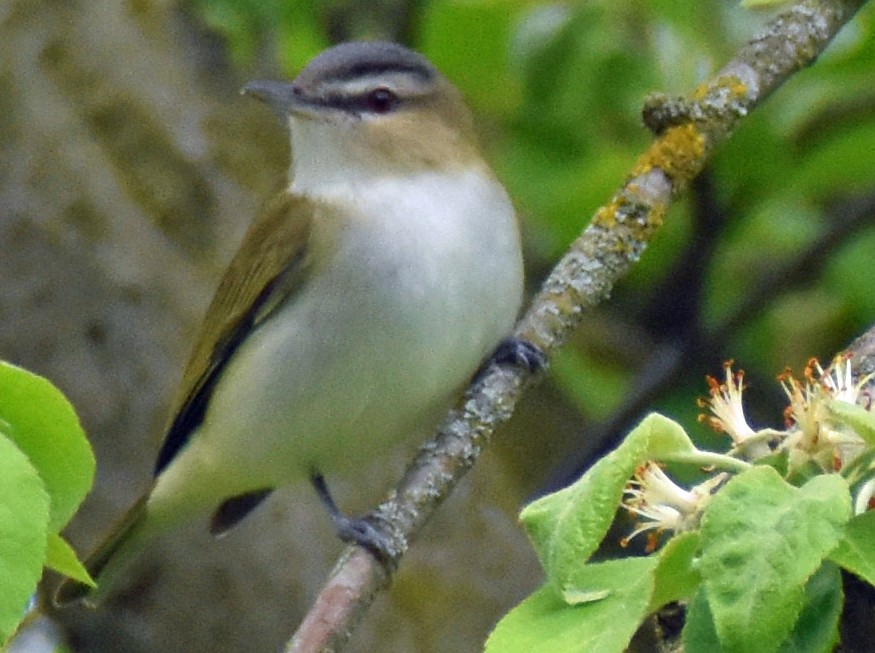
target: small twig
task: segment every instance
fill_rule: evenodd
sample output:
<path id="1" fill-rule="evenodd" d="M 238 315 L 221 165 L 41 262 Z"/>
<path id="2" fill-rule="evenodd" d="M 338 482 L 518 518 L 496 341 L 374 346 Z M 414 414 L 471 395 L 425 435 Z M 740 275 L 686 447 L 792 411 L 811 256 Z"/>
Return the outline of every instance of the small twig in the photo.
<path id="1" fill-rule="evenodd" d="M 850 355 L 854 378 L 865 377 L 875 372 L 875 323 L 867 331 L 855 339 L 848 347 L 844 353 Z M 875 378 L 869 382 L 870 389 L 875 383 Z"/>
<path id="2" fill-rule="evenodd" d="M 595 214 L 591 222 L 554 269 L 514 333 L 550 353 L 562 345 L 581 320 L 584 312 L 606 298 L 615 284 L 634 265 L 661 224 L 670 203 L 702 169 L 716 147 L 723 142 L 743 117 L 800 68 L 811 63 L 859 8 L 864 0 L 810 0 L 801 2 L 770 22 L 761 36 L 743 48 L 712 80 L 698 88 L 684 101 L 649 102 L 650 125 L 659 136 L 637 162 L 621 190 Z M 534 374 L 524 367 L 492 367 L 466 394 L 462 402 L 443 422 L 435 439 L 425 446 L 392 495 L 379 508 L 376 514 L 394 543 L 395 561 L 405 552 L 411 539 L 476 459 L 496 427 L 509 418 L 525 386 L 532 382 Z M 337 652 L 346 641 L 378 591 L 388 583 L 390 572 L 367 552 L 353 548 L 345 552 L 308 615 L 286 649 L 287 653 Z"/>

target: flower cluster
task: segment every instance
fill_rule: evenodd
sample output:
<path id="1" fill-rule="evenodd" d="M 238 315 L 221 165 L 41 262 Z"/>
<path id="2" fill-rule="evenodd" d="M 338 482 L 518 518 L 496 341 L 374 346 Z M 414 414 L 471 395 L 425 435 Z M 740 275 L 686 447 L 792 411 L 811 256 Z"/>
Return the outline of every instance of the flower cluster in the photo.
<path id="1" fill-rule="evenodd" d="M 789 469 L 797 469 L 811 461 L 823 470 L 839 471 L 848 465 L 866 449 L 866 442 L 853 427 L 836 415 L 835 402 L 862 406 L 868 411 L 871 406 L 871 398 L 865 389 L 873 375 L 867 375 L 854 384 L 849 357 L 835 359 L 831 371 L 824 371 L 816 359 L 811 359 L 804 371 L 805 384 L 798 380 L 786 371 L 778 377 L 790 401 L 785 413 L 785 421 L 788 428 L 787 436 L 781 447 L 789 452 Z"/>
<path id="2" fill-rule="evenodd" d="M 790 402 L 784 413 L 786 431 L 770 429 L 753 430 L 747 423 L 742 409 L 743 371 L 732 373 L 731 361 L 725 364 L 725 379 L 722 384 L 708 376 L 710 398 L 700 401 L 700 406 L 709 408 L 711 414 L 699 418 L 717 431 L 727 433 L 733 441 L 732 453 L 749 460 L 756 460 L 773 453 L 787 452 L 789 472 L 794 472 L 813 462 L 821 471 L 838 471 L 851 462 L 866 449 L 866 442 L 855 429 L 836 411 L 836 402 L 871 409 L 871 398 L 865 389 L 873 375 L 864 377 L 854 383 L 849 356 L 840 356 L 835 359 L 829 371 L 825 371 L 816 359 L 811 359 L 804 370 L 802 380 L 796 379 L 788 369 L 777 377 Z"/>
<path id="3" fill-rule="evenodd" d="M 748 424 L 743 409 L 744 371 L 732 371 L 732 361 L 725 363 L 723 381 L 708 376 L 709 398 L 699 400 L 699 405 L 710 412 L 699 416 L 700 420 L 731 439 L 732 447 L 728 455 L 740 460 L 755 461 L 768 456 L 785 457 L 788 480 L 798 474 L 844 472 L 855 493 L 855 510 L 858 514 L 868 509 L 875 495 L 875 461 L 875 454 L 865 457 L 875 439 L 875 413 L 871 413 L 872 401 L 867 388 L 875 373 L 863 377 L 854 382 L 849 356 L 839 356 L 828 370 L 824 370 L 816 359 L 811 358 L 800 381 L 787 370 L 777 377 L 790 402 L 784 413 L 786 430 L 754 429 Z M 624 546 L 638 534 L 647 533 L 647 551 L 652 551 L 658 546 L 660 535 L 666 531 L 679 532 L 696 528 L 700 517 L 711 496 L 728 477 L 725 471 L 688 490 L 674 483 L 657 463 L 649 461 L 640 465 L 624 490 L 621 505 L 638 518 L 634 531 L 620 542 Z"/>

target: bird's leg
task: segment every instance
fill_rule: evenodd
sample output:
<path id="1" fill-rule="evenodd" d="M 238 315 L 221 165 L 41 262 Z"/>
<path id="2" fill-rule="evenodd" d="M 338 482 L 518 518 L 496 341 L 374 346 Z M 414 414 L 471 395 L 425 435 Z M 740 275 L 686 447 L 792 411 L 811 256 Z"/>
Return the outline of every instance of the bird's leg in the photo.
<path id="1" fill-rule="evenodd" d="M 340 511 L 331 495 L 324 477 L 321 473 L 314 471 L 311 475 L 311 482 L 318 496 L 325 507 L 337 530 L 338 535 L 342 541 L 358 544 L 368 550 L 383 564 L 390 564 L 395 557 L 390 553 L 394 548 L 389 538 L 368 516 L 360 517 L 348 517 Z"/>

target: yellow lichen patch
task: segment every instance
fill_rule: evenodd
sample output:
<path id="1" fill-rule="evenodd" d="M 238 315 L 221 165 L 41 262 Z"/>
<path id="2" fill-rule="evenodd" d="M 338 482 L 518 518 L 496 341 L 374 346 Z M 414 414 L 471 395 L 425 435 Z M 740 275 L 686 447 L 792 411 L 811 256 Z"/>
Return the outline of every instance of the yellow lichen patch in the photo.
<path id="1" fill-rule="evenodd" d="M 615 196 L 609 203 L 598 208 L 592 220 L 592 224 L 607 229 L 611 229 L 615 227 L 617 222 L 617 213 L 620 209 L 622 205 L 619 196 Z"/>
<path id="2" fill-rule="evenodd" d="M 623 224 L 631 233 L 642 239 L 646 238 L 646 232 L 655 227 L 661 226 L 663 222 L 666 208 L 662 202 L 654 204 L 636 199 L 637 186 L 633 182 L 619 194 L 614 197 L 610 203 L 599 208 L 593 217 L 592 224 L 605 229 L 612 230 L 619 224 Z"/>
<path id="3" fill-rule="evenodd" d="M 675 194 L 700 171 L 703 164 L 706 147 L 706 138 L 693 123 L 670 127 L 664 132 L 639 159 L 632 171 L 632 177 L 645 174 L 656 168 L 664 172 L 672 183 Z"/>
<path id="4" fill-rule="evenodd" d="M 712 83 L 708 83 L 700 84 L 694 88 L 690 94 L 690 100 L 696 102 L 700 102 L 706 100 L 711 91 Z"/>
<path id="5" fill-rule="evenodd" d="M 655 228 L 661 227 L 663 225 L 665 216 L 667 211 L 667 205 L 663 203 L 659 203 L 651 206 L 648 212 L 648 226 Z"/>
<path id="6" fill-rule="evenodd" d="M 729 102 L 741 100 L 747 97 L 749 90 L 747 85 L 740 78 L 735 75 L 725 75 L 705 84 L 701 84 L 694 89 L 690 95 L 690 100 L 695 102 L 712 103 L 716 100 L 723 104 Z"/>
<path id="7" fill-rule="evenodd" d="M 736 76 L 728 76 L 720 79 L 720 85 L 731 93 L 733 98 L 739 100 L 747 98 L 749 91 L 748 85 L 743 82 Z"/>
<path id="8" fill-rule="evenodd" d="M 569 286 L 566 293 L 561 295 L 557 295 L 552 298 L 553 306 L 558 315 L 568 316 L 578 312 L 578 308 L 579 296 L 571 296 L 571 292 L 575 291 L 574 286 Z"/>
<path id="9" fill-rule="evenodd" d="M 658 227 L 662 226 L 667 209 L 667 205 L 659 195 L 649 192 L 636 181 L 628 182 L 624 190 L 629 204 L 636 204 L 640 209 L 642 214 L 646 214 L 646 224 L 650 227 Z"/>
<path id="10" fill-rule="evenodd" d="M 632 239 L 627 237 L 623 237 L 616 240 L 613 246 L 612 252 L 627 258 L 633 252 L 640 249 Z"/>

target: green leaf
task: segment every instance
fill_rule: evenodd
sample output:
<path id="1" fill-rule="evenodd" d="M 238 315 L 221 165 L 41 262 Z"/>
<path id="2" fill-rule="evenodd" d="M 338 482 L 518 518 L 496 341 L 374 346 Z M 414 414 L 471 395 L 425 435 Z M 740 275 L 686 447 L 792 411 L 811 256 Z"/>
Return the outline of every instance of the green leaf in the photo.
<path id="1" fill-rule="evenodd" d="M 852 494 L 855 495 L 855 511 L 858 515 L 863 510 L 868 509 L 868 498 L 864 489 L 865 484 L 871 479 L 875 477 L 875 447 L 864 451 L 855 457 L 846 465 L 842 467 L 841 474 L 846 480 L 851 488 Z M 863 502 L 861 506 L 856 505 L 857 502 Z"/>
<path id="2" fill-rule="evenodd" d="M 95 588 L 96 584 L 80 561 L 71 547 L 58 533 L 50 533 L 48 537 L 45 566 L 50 568 L 64 575 Z"/>
<path id="3" fill-rule="evenodd" d="M 762 466 L 766 465 L 773 468 L 782 476 L 786 477 L 789 466 L 789 451 L 783 448 L 782 450 L 774 452 L 768 455 L 753 461 L 753 464 Z"/>
<path id="4" fill-rule="evenodd" d="M 636 467 L 643 462 L 651 429 L 655 420 L 652 415 L 635 428 L 618 448 L 600 460 L 579 480 L 570 486 L 532 502 L 521 511 L 520 518 L 533 544 L 550 583 L 560 592 L 568 585 L 568 579 L 590 557 L 606 534 L 618 507 L 624 487 Z"/>
<path id="5" fill-rule="evenodd" d="M 861 406 L 844 401 L 838 400 L 831 400 L 825 404 L 827 409 L 831 415 L 854 430 L 869 446 L 875 446 L 875 415 Z"/>
<path id="6" fill-rule="evenodd" d="M 781 644 L 780 653 L 825 653 L 832 651 L 838 635 L 837 628 L 842 606 L 841 579 L 836 567 L 826 563 L 809 580 L 805 587 L 805 605 L 790 637 Z M 686 653 L 722 653 L 727 650 L 718 639 L 713 620 L 704 591 L 699 591 L 688 606 L 683 635 L 683 640 Z"/>
<path id="7" fill-rule="evenodd" d="M 700 541 L 700 534 L 694 531 L 680 534 L 671 538 L 658 554 L 659 563 L 655 571 L 655 587 L 650 606 L 650 613 L 671 602 L 691 597 L 696 593 L 701 583 L 701 575 L 694 565 L 694 560 L 698 550 Z"/>
<path id="8" fill-rule="evenodd" d="M 849 571 L 875 586 L 875 511 L 869 511 L 851 519 L 846 525 L 844 535 L 837 548 L 831 552 L 829 558 Z"/>
<path id="9" fill-rule="evenodd" d="M 94 457 L 74 410 L 62 393 L 46 379 L 11 364 L 0 361 L 0 431 L 13 440 L 39 473 L 51 498 L 50 528 L 56 532 L 60 531 L 73 515 L 92 485 L 95 465 Z"/>
<path id="10" fill-rule="evenodd" d="M 546 585 L 531 595 L 507 614 L 499 623 L 486 642 L 485 653 L 589 653 L 595 651 L 602 653 L 623 653 L 646 613 L 653 585 L 652 575 L 656 564 L 655 557 L 629 558 L 585 565 L 579 568 L 572 583 L 582 591 L 591 592 L 598 591 L 606 596 L 602 599 L 571 606 L 560 598 L 551 587 Z"/>
<path id="11" fill-rule="evenodd" d="M 10 440 L 0 433 L 0 644 L 8 638 L 24 615 L 25 606 L 41 576 L 47 540 L 49 516 L 49 498 L 39 474 L 23 452 Z"/>
<path id="12" fill-rule="evenodd" d="M 549 581 L 561 593 L 566 586 L 568 578 L 597 548 L 611 525 L 622 495 L 623 489 L 637 467 L 647 460 L 706 460 L 710 462 L 748 467 L 746 463 L 721 455 L 697 450 L 684 431 L 676 422 L 656 413 L 652 413 L 633 429 L 618 448 L 600 460 L 576 482 L 568 487 L 534 501 L 523 509 L 520 518 L 535 548 Z"/>
<path id="13" fill-rule="evenodd" d="M 846 482 L 837 474 L 817 476 L 799 489 L 789 485 L 770 467 L 755 467 L 731 480 L 711 501 L 704 514 L 701 527 L 702 547 L 700 567 L 709 604 L 720 641 L 727 652 L 757 651 L 763 653 L 775 651 L 790 631 L 802 608 L 805 582 L 820 566 L 823 558 L 836 546 L 851 515 L 849 494 Z"/>
<path id="14" fill-rule="evenodd" d="M 730 456 L 696 448 L 683 427 L 675 421 L 657 413 L 652 413 L 644 420 L 648 425 L 646 459 L 664 462 L 675 462 L 691 464 L 701 466 L 713 466 L 738 472 L 748 469 L 751 465 L 743 460 Z"/>
<path id="15" fill-rule="evenodd" d="M 685 653 L 724 653 L 716 632 L 713 619 L 703 586 L 695 595 L 687 608 L 686 617 L 682 634 Z"/>
<path id="16" fill-rule="evenodd" d="M 682 426 L 674 421 L 657 413 L 653 413 L 646 418 L 642 425 L 647 423 L 650 428 L 647 446 L 647 459 L 662 461 L 674 460 L 684 455 L 698 451 Z"/>
<path id="17" fill-rule="evenodd" d="M 837 567 L 827 562 L 811 577 L 805 587 L 805 604 L 790 636 L 781 646 L 780 653 L 828 653 L 833 651 L 839 637 L 838 625 L 843 605 L 843 597 L 841 575 Z"/>

